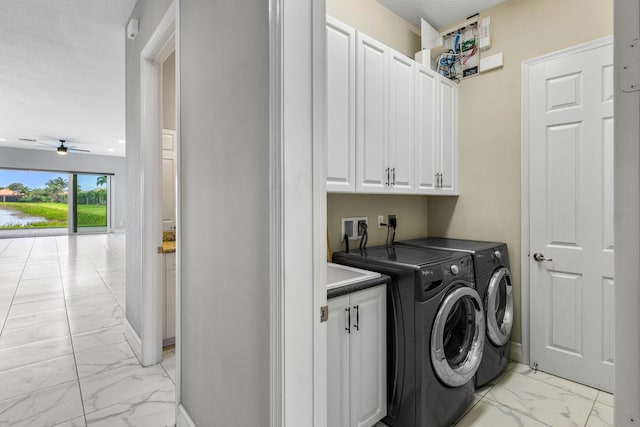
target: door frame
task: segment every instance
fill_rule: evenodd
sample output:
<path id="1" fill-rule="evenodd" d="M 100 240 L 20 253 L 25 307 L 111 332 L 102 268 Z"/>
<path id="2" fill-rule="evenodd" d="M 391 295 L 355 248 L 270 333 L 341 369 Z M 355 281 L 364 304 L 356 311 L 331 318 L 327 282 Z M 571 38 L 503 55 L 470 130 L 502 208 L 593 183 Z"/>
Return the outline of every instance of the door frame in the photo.
<path id="1" fill-rule="evenodd" d="M 530 364 L 530 263 L 529 258 L 530 236 L 530 207 L 529 198 L 530 172 L 529 163 L 530 159 L 529 120 L 529 100 L 530 96 L 529 87 L 530 68 L 542 62 L 599 48 L 613 44 L 613 36 L 608 36 L 527 60 L 522 62 L 522 78 L 521 82 L 522 100 L 521 109 L 522 113 L 521 120 L 521 261 L 521 320 L 522 348 L 519 363 Z"/>
<path id="2" fill-rule="evenodd" d="M 162 242 L 162 188 L 161 184 L 162 170 L 162 144 L 160 143 L 162 136 L 162 63 L 175 50 L 178 58 L 178 46 L 176 42 L 177 4 L 175 0 L 171 3 L 140 54 L 140 82 L 141 126 L 140 149 L 145 155 L 141 156 L 141 165 L 142 184 L 139 196 L 141 201 L 141 228 L 142 284 L 140 347 L 133 346 L 143 366 L 148 366 L 162 362 L 163 289 L 161 285 L 163 274 L 163 259 L 156 249 Z M 176 136 L 177 157 L 179 149 L 179 132 Z M 176 383 L 176 396 L 179 396 L 179 381 Z M 176 286 L 179 287 L 179 270 L 177 270 Z M 176 100 L 179 94 L 178 84 L 176 84 Z M 137 344 L 135 337 L 128 340 Z"/>

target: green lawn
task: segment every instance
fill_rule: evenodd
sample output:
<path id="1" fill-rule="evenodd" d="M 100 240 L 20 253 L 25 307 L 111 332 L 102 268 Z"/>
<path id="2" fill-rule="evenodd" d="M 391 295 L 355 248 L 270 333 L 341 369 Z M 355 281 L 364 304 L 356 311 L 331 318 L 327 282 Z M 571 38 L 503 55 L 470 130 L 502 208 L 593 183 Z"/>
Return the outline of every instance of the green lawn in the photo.
<path id="1" fill-rule="evenodd" d="M 26 226 L 0 226 L 0 229 L 42 228 L 62 228 L 68 226 L 68 203 L 50 203 L 48 202 L 36 203 L 9 202 L 5 203 L 0 203 L 0 207 L 18 211 L 30 216 L 46 218 L 46 221 L 32 223 Z M 93 227 L 106 226 L 106 209 L 104 205 L 78 205 L 78 227 Z"/>

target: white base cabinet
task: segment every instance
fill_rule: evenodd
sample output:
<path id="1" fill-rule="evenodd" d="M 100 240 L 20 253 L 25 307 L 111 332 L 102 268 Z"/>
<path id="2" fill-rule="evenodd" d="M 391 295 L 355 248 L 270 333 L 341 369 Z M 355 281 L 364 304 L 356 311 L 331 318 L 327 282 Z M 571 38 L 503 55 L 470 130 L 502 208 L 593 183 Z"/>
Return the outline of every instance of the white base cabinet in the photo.
<path id="1" fill-rule="evenodd" d="M 386 320 L 386 285 L 382 285 L 328 300 L 329 312 L 327 339 L 327 368 L 328 372 L 327 391 L 327 425 L 333 427 L 358 427 L 373 426 L 385 416 L 387 411 Z"/>
<path id="2" fill-rule="evenodd" d="M 176 253 L 166 253 L 164 256 L 164 305 L 163 328 L 163 340 L 169 340 L 175 337 L 176 325 Z"/>

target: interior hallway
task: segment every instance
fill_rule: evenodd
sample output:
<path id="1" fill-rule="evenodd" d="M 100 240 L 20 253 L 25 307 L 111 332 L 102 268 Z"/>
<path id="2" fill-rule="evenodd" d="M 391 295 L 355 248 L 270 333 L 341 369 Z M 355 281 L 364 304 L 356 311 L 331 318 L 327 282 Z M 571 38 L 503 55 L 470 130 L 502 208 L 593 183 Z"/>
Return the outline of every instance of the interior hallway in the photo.
<path id="1" fill-rule="evenodd" d="M 165 426 L 175 424 L 175 366 L 174 351 L 167 351 L 162 364 L 146 368 L 141 367 L 124 337 L 122 325 L 125 305 L 125 236 L 117 234 L 6 239 L 0 240 L 0 385 L 0 426 Z"/>

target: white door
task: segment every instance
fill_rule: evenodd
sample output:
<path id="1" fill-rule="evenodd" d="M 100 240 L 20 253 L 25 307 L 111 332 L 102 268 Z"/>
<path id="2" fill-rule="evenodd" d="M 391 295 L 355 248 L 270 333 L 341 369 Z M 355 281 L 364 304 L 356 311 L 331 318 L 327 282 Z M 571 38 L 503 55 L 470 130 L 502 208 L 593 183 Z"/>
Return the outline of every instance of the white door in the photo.
<path id="1" fill-rule="evenodd" d="M 163 230 L 171 230 L 175 229 L 176 204 L 176 164 L 175 147 L 176 135 L 175 131 L 163 129 L 162 134 L 162 218 Z"/>
<path id="2" fill-rule="evenodd" d="M 336 192 L 355 192 L 355 101 L 356 91 L 355 84 L 356 30 L 330 17 L 327 17 L 327 132 L 328 157 L 327 162 L 327 191 Z"/>
<path id="3" fill-rule="evenodd" d="M 415 118 L 415 61 L 396 51 L 390 50 L 389 59 L 389 91 L 388 95 L 389 103 L 389 158 L 388 165 L 391 169 L 389 191 L 397 193 L 415 193 L 414 185 L 415 179 L 414 169 L 415 141 L 414 134 L 415 128 L 414 122 Z"/>
<path id="4" fill-rule="evenodd" d="M 350 379 L 349 366 L 350 324 L 350 297 L 349 294 L 328 300 L 329 317 L 327 323 L 327 426 L 344 427 L 349 426 L 350 417 L 349 404 L 349 383 Z"/>
<path id="5" fill-rule="evenodd" d="M 416 83 L 415 154 L 416 188 L 418 193 L 431 194 L 436 194 L 436 175 L 439 164 L 437 160 L 437 143 L 438 135 L 437 112 L 437 74 L 427 67 L 417 64 L 416 69 Z"/>
<path id="6" fill-rule="evenodd" d="M 613 56 L 611 44 L 557 56 L 530 66 L 528 89 L 529 145 L 530 285 L 531 363 L 541 370 L 607 391 L 613 391 L 614 347 L 614 275 L 613 208 Z"/>
<path id="7" fill-rule="evenodd" d="M 387 69 L 387 46 L 359 32 L 357 32 L 357 76 L 356 80 L 357 90 L 356 121 L 357 119 L 356 144 L 357 157 L 356 162 L 356 189 L 360 192 L 379 193 L 388 191 L 390 172 L 387 163 L 387 145 L 386 141 L 387 123 L 386 77 Z"/>
<path id="8" fill-rule="evenodd" d="M 387 366 L 386 361 L 386 286 L 379 286 L 354 293 L 350 297 L 351 309 L 350 379 L 351 427 L 371 426 L 386 415 Z"/>
<path id="9" fill-rule="evenodd" d="M 458 194 L 458 91 L 455 83 L 445 77 L 439 76 L 438 80 L 439 84 L 440 122 L 439 126 L 440 134 L 439 158 L 441 163 L 439 170 L 440 175 L 438 184 L 439 192 L 443 194 L 449 194 L 453 195 Z"/>

